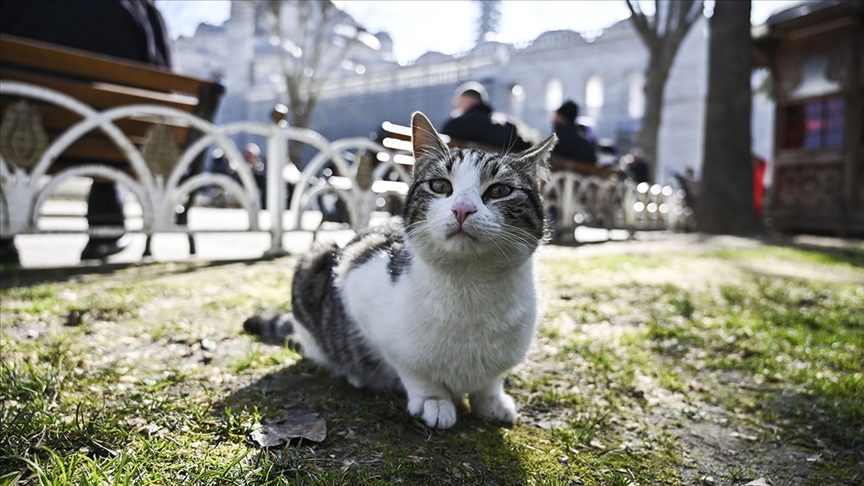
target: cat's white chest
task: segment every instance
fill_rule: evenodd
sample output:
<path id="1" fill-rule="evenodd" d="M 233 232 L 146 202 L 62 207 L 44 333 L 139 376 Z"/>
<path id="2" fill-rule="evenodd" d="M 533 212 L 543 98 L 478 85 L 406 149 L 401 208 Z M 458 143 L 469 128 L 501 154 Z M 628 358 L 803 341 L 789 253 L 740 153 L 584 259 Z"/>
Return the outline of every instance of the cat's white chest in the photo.
<path id="1" fill-rule="evenodd" d="M 531 262 L 527 263 L 505 279 L 452 278 L 434 273 L 423 267 L 423 262 L 414 261 L 410 271 L 394 283 L 387 275 L 385 259 L 371 261 L 348 273 L 341 281 L 342 296 L 348 310 L 363 332 L 397 370 L 413 373 L 446 385 L 455 394 L 469 393 L 496 376 L 500 375 L 522 360 L 530 343 L 537 315 L 537 301 Z"/>

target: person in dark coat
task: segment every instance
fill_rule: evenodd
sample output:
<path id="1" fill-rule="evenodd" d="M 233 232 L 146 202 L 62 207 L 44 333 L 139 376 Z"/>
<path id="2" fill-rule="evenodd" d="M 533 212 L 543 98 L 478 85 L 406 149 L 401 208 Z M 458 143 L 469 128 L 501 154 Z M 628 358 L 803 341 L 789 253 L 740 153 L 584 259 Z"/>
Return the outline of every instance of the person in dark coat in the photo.
<path id="1" fill-rule="evenodd" d="M 12 1 L 0 1 L 0 32 L 30 39 L 168 68 L 172 66 L 171 46 L 164 21 L 152 0 L 80 0 L 73 2 L 64 0 Z M 101 226 L 123 226 L 125 222 L 122 197 L 113 182 L 93 181 L 88 199 L 88 223 L 91 228 Z M 122 250 L 129 244 L 129 238 L 125 235 L 120 238 L 90 238 L 81 255 L 81 259 L 103 259 Z M 18 263 L 18 253 L 11 239 L 4 239 L 0 251 L 0 263 Z"/>
<path id="2" fill-rule="evenodd" d="M 493 115 L 493 110 L 489 103 L 485 88 L 479 83 L 470 82 L 464 84 L 457 89 L 454 104 L 455 115 L 446 122 L 441 130 L 443 134 L 450 136 L 452 140 L 463 142 L 472 142 L 505 152 L 512 152 L 524 150 L 530 147 L 530 143 L 519 136 L 516 126 L 505 120 L 498 120 Z"/>
<path id="3" fill-rule="evenodd" d="M 623 163 L 625 174 L 637 183 L 651 183 L 650 170 L 648 162 L 645 158 L 642 149 L 638 147 L 633 147 L 628 154 L 623 157 Z"/>
<path id="4" fill-rule="evenodd" d="M 597 157 L 592 144 L 588 140 L 575 122 L 578 115 L 579 108 L 575 102 L 568 100 L 561 105 L 555 112 L 552 119 L 553 131 L 558 137 L 558 144 L 552 149 L 552 154 L 592 165 L 597 163 Z"/>

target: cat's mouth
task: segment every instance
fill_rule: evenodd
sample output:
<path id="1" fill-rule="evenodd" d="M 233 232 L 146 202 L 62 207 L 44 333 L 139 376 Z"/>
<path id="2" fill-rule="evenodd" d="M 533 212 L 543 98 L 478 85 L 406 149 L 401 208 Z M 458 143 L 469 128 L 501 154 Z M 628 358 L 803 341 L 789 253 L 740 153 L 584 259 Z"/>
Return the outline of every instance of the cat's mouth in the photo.
<path id="1" fill-rule="evenodd" d="M 477 237 L 465 231 L 465 229 L 461 227 L 457 227 L 447 233 L 446 239 L 450 240 L 453 239 L 458 239 L 467 238 L 475 241 L 479 241 Z"/>

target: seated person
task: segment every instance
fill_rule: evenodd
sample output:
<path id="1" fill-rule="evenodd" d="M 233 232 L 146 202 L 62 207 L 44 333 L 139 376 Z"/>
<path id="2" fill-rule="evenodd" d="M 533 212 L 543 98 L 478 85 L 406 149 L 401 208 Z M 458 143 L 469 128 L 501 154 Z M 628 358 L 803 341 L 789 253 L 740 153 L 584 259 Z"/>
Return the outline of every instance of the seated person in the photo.
<path id="1" fill-rule="evenodd" d="M 480 83 L 470 82 L 462 85 L 457 89 L 454 101 L 454 114 L 444 125 L 441 132 L 458 141 L 472 142 L 505 152 L 512 152 L 524 150 L 530 147 L 530 143 L 520 137 L 515 125 L 505 120 L 499 120 L 493 116 L 493 110 L 488 103 L 488 95 L 484 87 Z"/>
<path id="2" fill-rule="evenodd" d="M 583 136 L 575 122 L 578 115 L 579 108 L 575 102 L 568 100 L 561 105 L 554 113 L 552 118 L 553 130 L 558 137 L 558 143 L 552 150 L 551 154 L 585 163 L 596 164 L 597 156 L 591 143 Z"/>
<path id="3" fill-rule="evenodd" d="M 152 0 L 81 0 L 74 2 L 54 0 L 50 1 L 5 1 L 0 4 L 0 32 L 35 40 L 147 63 L 169 69 L 172 64 L 170 43 L 163 19 Z M 122 193 L 113 182 L 94 180 L 89 194 L 87 219 L 90 229 L 102 226 L 123 226 L 125 222 Z M 119 238 L 91 237 L 82 252 L 81 259 L 104 259 L 123 250 L 132 239 L 125 235 Z M 3 239 L 0 243 L 0 263 L 19 263 L 19 255 L 12 239 Z"/>
<path id="4" fill-rule="evenodd" d="M 642 149 L 638 147 L 633 147 L 628 154 L 623 157 L 623 165 L 625 173 L 628 177 L 634 180 L 637 184 L 642 182 L 651 183 L 650 172 L 650 168 L 648 162 L 645 158 Z"/>

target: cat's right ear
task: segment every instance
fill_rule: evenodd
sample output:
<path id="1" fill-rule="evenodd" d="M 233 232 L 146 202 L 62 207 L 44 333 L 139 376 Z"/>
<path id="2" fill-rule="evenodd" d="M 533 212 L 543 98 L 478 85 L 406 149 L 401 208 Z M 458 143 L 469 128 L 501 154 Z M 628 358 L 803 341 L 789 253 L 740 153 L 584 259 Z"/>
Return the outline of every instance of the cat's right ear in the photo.
<path id="1" fill-rule="evenodd" d="M 411 125 L 412 137 L 412 145 L 415 162 L 415 173 L 417 162 L 423 157 L 427 155 L 438 158 L 443 158 L 448 151 L 447 145 L 443 142 L 430 121 L 423 113 L 418 111 L 413 113 Z"/>

